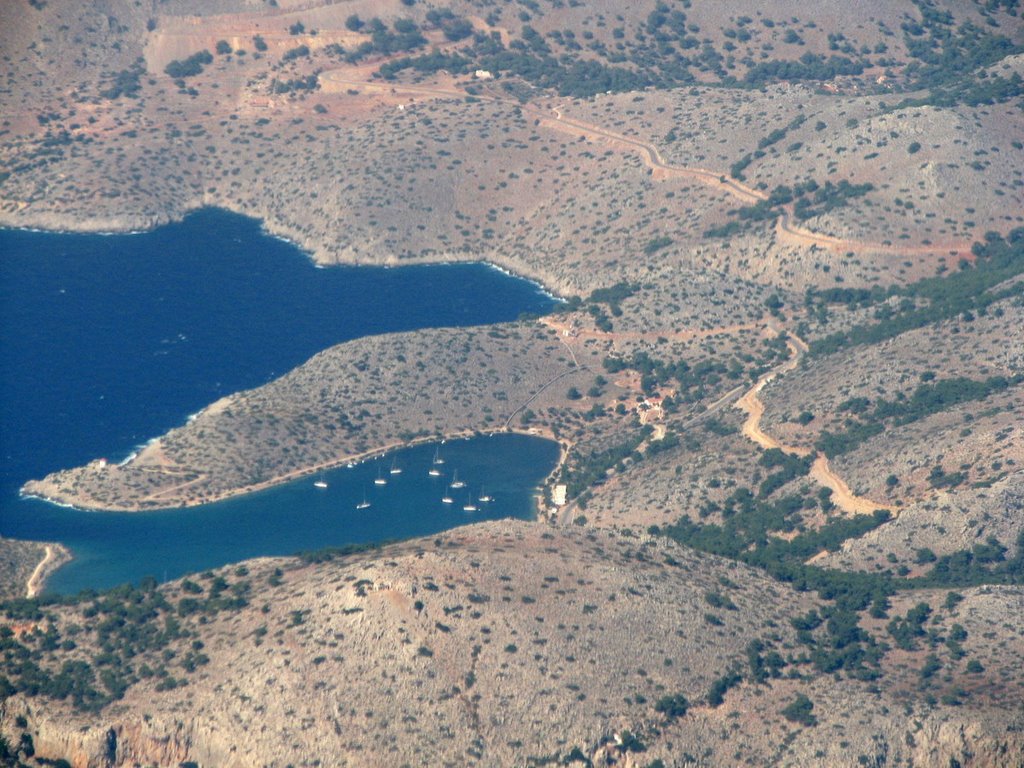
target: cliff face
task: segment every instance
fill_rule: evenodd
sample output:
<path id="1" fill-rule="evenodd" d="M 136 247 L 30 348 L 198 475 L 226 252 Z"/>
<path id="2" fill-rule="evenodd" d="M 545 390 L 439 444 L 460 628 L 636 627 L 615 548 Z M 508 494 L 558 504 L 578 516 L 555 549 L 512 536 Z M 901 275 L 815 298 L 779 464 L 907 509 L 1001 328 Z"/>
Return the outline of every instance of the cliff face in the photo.
<path id="1" fill-rule="evenodd" d="M 199 723 L 151 719 L 139 720 L 132 716 L 122 722 L 111 720 L 109 724 L 79 727 L 60 717 L 55 718 L 17 701 L 3 709 L 3 734 L 11 744 L 17 744 L 24 730 L 10 727 L 17 713 L 31 718 L 28 730 L 32 733 L 36 757 L 51 760 L 64 759 L 75 768 L 117 768 L 142 765 L 177 766 L 190 763 L 227 768 L 255 765 L 258 758 L 250 753 L 240 754 L 225 742 L 225 735 Z M 972 722 L 942 722 L 926 717 L 910 744 L 888 728 L 871 738 L 871 751 L 877 765 L 899 761 L 921 768 L 946 768 L 952 764 L 975 768 L 1019 768 L 1024 750 L 1024 737 L 1019 733 L 997 736 L 992 733 L 994 723 Z M 625 752 L 612 738 L 608 743 L 580 751 L 596 764 L 616 765 L 626 768 L 650 764 L 650 755 Z M 375 765 L 375 756 L 335 755 L 335 765 Z M 692 762 L 677 753 L 661 758 L 666 766 L 726 764 L 711 760 Z M 786 761 L 791 765 L 821 765 L 817 749 Z M 829 763 L 836 766 L 862 766 L 855 755 Z M 900 726 L 909 725 L 899 716 Z M 276 760 L 268 764 L 285 765 Z"/>
<path id="2" fill-rule="evenodd" d="M 1019 732 L 996 736 L 983 722 L 947 722 L 943 723 L 926 723 L 916 738 L 911 755 L 912 765 L 931 766 L 969 765 L 978 768 L 1008 768 L 1021 765 L 1024 758 L 1024 736 Z"/>
<path id="3" fill-rule="evenodd" d="M 7 701 L 2 711 L 2 732 L 10 744 L 19 744 L 24 733 L 30 733 L 36 758 L 67 761 L 75 768 L 108 768 L 139 765 L 174 766 L 189 762 L 213 766 L 239 766 L 247 763 L 232 760 L 230 750 L 225 748 L 217 734 L 192 721 L 168 720 L 135 713 L 107 714 L 97 717 L 94 724 L 79 725 L 66 711 L 50 712 L 22 699 Z M 24 729 L 15 725 L 19 716 L 29 723 Z"/>

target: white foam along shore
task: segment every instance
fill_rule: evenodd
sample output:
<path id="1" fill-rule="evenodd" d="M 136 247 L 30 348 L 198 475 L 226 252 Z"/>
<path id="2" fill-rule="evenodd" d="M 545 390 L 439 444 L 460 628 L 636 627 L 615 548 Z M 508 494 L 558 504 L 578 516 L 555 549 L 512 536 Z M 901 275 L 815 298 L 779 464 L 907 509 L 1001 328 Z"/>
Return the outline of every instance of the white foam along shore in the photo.
<path id="1" fill-rule="evenodd" d="M 94 235 L 108 237 L 127 235 L 141 235 L 150 232 L 164 224 L 161 223 L 150 229 L 138 230 L 102 230 L 98 231 L 92 230 L 52 229 L 46 229 L 37 227 L 25 226 L 20 226 L 0 225 L 0 230 L 19 232 L 25 232 L 41 234 L 70 235 Z"/>
<path id="2" fill-rule="evenodd" d="M 478 263 L 497 271 L 507 276 L 522 280 L 535 286 L 538 293 L 553 301 L 564 302 L 564 298 L 554 293 L 539 281 L 519 274 L 509 269 L 488 261 L 478 261 L 476 262 L 464 262 L 467 263 Z"/>
<path id="3" fill-rule="evenodd" d="M 506 276 L 524 281 L 534 286 L 539 294 L 553 301 L 564 302 L 564 298 L 554 292 L 538 280 L 518 273 L 512 270 L 485 259 L 464 260 L 454 259 L 448 259 L 433 261 L 417 261 L 411 264 L 392 264 L 388 263 L 376 264 L 371 263 L 355 264 L 325 264 L 316 261 L 311 257 L 311 253 L 305 246 L 285 235 L 273 231 L 268 225 L 266 219 L 259 219 L 262 232 L 266 235 L 291 246 L 306 254 L 316 269 L 327 269 L 333 266 L 349 266 L 356 267 L 363 266 L 390 269 L 406 267 L 437 267 L 467 264 L 477 264 L 497 271 Z"/>
<path id="4" fill-rule="evenodd" d="M 120 467 L 126 466 L 139 456 L 140 452 L 160 441 L 162 437 L 158 436 L 149 439 L 143 443 L 137 445 L 122 459 L 115 464 Z M 225 398 L 221 398 L 191 414 L 187 415 L 184 424 L 190 424 L 196 420 L 210 409 L 211 407 Z M 225 397 L 231 397 L 230 395 Z"/>
<path id="5" fill-rule="evenodd" d="M 164 219 L 154 218 L 152 226 L 144 229 L 101 230 L 58 228 L 45 228 L 32 226 L 0 225 L 0 230 L 6 230 L 48 234 L 92 234 L 108 237 L 120 235 L 140 235 L 148 233 L 167 225 L 180 222 L 193 213 L 208 208 L 226 211 L 258 222 L 262 233 L 267 236 L 288 244 L 306 255 L 316 268 L 327 268 L 334 265 L 323 264 L 313 259 L 311 250 L 295 240 L 274 230 L 266 218 L 258 218 L 247 212 L 238 211 L 224 206 L 204 206 L 200 205 L 183 211 L 180 215 Z M 554 301 L 565 301 L 562 297 L 536 278 L 528 277 L 509 268 L 484 259 L 439 259 L 435 261 L 417 261 L 413 264 L 397 266 L 440 266 L 455 264 L 481 264 L 511 277 L 523 280 L 536 286 L 539 293 Z M 337 266 L 376 266 L 391 268 L 396 266 L 392 264 L 353 263 L 351 264 L 337 264 Z"/>
<path id="6" fill-rule="evenodd" d="M 70 503 L 54 499 L 50 497 L 32 493 L 25 492 L 24 489 L 19 489 L 19 498 L 25 500 L 34 500 L 41 501 L 54 506 L 79 512 L 86 512 L 95 511 L 86 508 L 78 507 Z"/>

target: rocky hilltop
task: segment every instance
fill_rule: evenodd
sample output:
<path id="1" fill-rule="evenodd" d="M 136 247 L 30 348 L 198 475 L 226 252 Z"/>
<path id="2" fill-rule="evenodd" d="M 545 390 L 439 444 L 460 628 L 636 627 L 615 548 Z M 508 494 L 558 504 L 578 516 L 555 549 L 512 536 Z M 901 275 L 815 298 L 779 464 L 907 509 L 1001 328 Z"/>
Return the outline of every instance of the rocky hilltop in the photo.
<path id="1" fill-rule="evenodd" d="M 806 676 L 792 619 L 823 607 L 813 595 L 797 593 L 751 569 L 633 533 L 554 530 L 542 524 L 503 522 L 478 525 L 370 553 L 256 561 L 164 586 L 47 610 L 47 618 L 15 636 L 48 669 L 57 656 L 51 646 L 72 636 L 84 658 L 105 646 L 122 659 L 134 644 L 133 666 L 154 671 L 127 686 L 122 699 L 97 714 L 79 711 L 72 702 L 79 693 L 43 709 L 23 694 L 6 700 L 4 730 L 11 745 L 30 735 L 37 757 L 63 757 L 78 766 L 197 763 L 203 765 L 515 765 L 612 761 L 617 764 L 716 765 L 820 760 L 831 765 L 858 765 L 861 755 L 902 764 L 947 764 L 973 753 L 976 765 L 1009 765 L 1006 750 L 1022 746 L 998 709 L 905 705 L 899 692 L 864 682 Z M 937 615 L 936 627 L 961 620 L 972 634 L 1009 596 L 972 593 L 953 610 Z M 781 712 L 802 694 L 812 700 L 815 729 L 788 720 Z M 160 650 L 145 647 L 151 627 L 165 633 L 172 624 L 177 635 Z M 749 682 L 753 655 L 771 670 L 762 682 Z M 822 732 L 842 733 L 843 745 L 818 740 Z M 114 628 L 109 620 L 127 608 L 126 627 Z M 986 675 L 1014 674 L 994 667 Z"/>

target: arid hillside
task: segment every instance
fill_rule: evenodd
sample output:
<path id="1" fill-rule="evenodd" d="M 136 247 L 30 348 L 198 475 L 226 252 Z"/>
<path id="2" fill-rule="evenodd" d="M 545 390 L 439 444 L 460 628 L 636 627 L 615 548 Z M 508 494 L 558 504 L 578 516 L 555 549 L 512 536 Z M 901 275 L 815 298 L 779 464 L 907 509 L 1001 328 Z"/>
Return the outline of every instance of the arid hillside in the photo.
<path id="1" fill-rule="evenodd" d="M 65 701 L 41 708 L 39 696 L 7 699 L 4 732 L 12 745 L 30 735 L 37 757 L 62 756 L 76 764 L 302 765 L 459 764 L 501 765 L 601 761 L 627 765 L 684 764 L 682 757 L 707 765 L 823 760 L 832 765 L 858 765 L 861 757 L 885 755 L 899 764 L 937 764 L 963 758 L 966 747 L 989 750 L 978 764 L 1001 765 L 998 747 L 1020 749 L 1019 741 L 1000 735 L 1005 717 L 987 705 L 955 707 L 903 704 L 904 693 L 864 682 L 807 676 L 792 618 L 821 609 L 821 603 L 748 569 L 646 536 L 615 532 L 553 531 L 543 524 L 491 523 L 370 553 L 256 561 L 162 587 L 120 592 L 73 606 L 51 606 L 19 626 L 7 649 L 28 648 L 43 669 L 42 697 L 61 657 L 81 659 L 108 647 L 102 674 L 117 677 L 123 698 L 96 715 L 97 695 L 79 681 Z M 985 647 L 978 623 L 1006 608 L 1007 595 L 972 593 L 953 608 L 937 608 L 933 625 L 943 631 L 956 620 L 966 625 L 965 654 Z M 983 680 L 1000 677 L 1021 691 L 1012 657 L 991 655 Z M 802 695 L 812 701 L 814 728 L 783 711 Z M 844 744 L 817 741 L 822 732 L 842 733 Z M 55 650 L 67 637 L 75 639 L 72 653 Z M 920 653 L 904 653 L 900 665 L 915 664 Z"/>
<path id="2" fill-rule="evenodd" d="M 539 281 L 566 301 L 553 315 L 483 328 L 442 329 L 364 338 L 329 349 L 263 387 L 225 397 L 124 464 L 60 468 L 25 490 L 93 509 L 147 509 L 197 503 L 265 487 L 362 455 L 440 436 L 515 429 L 554 437 L 565 449 L 536 523 L 490 523 L 376 550 L 246 562 L 158 587 L 149 582 L 97 596 L 9 600 L 0 610 L 0 762 L 12 765 L 232 765 L 1013 766 L 1024 764 L 1024 637 L 1024 470 L 1024 30 L 1019 3 L 1003 0 L 862 2 L 525 0 L 513 3 L 348 0 L 109 0 L 84 7 L 64 0 L 13 0 L 0 11 L 0 225 L 113 232 L 155 226 L 207 205 L 255 216 L 325 265 L 487 261 Z M 5 594 L 25 594 L 27 558 L 19 556 Z"/>
<path id="3" fill-rule="evenodd" d="M 0 217 L 6 224 L 111 230 L 149 226 L 202 205 L 221 205 L 264 218 L 269 228 L 299 241 L 323 262 L 485 258 L 535 277 L 564 292 L 582 293 L 625 279 L 722 273 L 723 279 L 803 287 L 910 280 L 956 264 L 986 230 L 1006 231 L 1020 223 L 1022 150 L 1012 128 L 1021 26 L 1000 9 L 951 7 L 911 24 L 920 9 L 908 2 L 848 25 L 839 4 L 817 21 L 753 7 L 719 18 L 707 3 L 692 9 L 633 8 L 628 16 L 583 4 L 511 12 L 455 7 L 431 14 L 423 6 L 353 3 L 296 6 L 224 3 L 197 11 L 187 4 L 164 3 L 150 16 L 134 5 L 72 22 L 62 3 L 23 4 L 1 42 L 7 61 Z M 906 45 L 930 43 L 944 56 L 969 55 L 987 80 L 959 84 L 958 101 L 930 58 L 907 55 Z M 783 204 L 733 221 L 739 209 L 769 198 Z M 473 79 L 475 65 L 506 67 L 490 80 Z M 662 72 L 671 50 L 677 62 L 675 75 Z M 69 68 L 65 48 L 82 52 Z M 559 30 L 577 29 L 586 46 Z M 788 204 L 796 213 L 772 223 Z M 828 27 L 843 18 L 843 34 Z"/>

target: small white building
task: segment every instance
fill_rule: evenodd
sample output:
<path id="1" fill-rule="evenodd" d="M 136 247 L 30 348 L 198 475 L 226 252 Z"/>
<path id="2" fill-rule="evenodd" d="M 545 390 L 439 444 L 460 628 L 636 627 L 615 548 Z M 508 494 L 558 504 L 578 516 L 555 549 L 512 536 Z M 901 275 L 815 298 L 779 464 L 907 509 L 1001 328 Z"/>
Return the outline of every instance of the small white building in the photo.
<path id="1" fill-rule="evenodd" d="M 490 71 L 486 70 L 479 69 L 475 71 L 474 76 L 476 79 L 483 80 L 488 80 L 493 79 L 493 75 Z"/>
<path id="2" fill-rule="evenodd" d="M 567 486 L 563 484 L 560 484 L 553 487 L 551 494 L 552 503 L 557 507 L 564 506 L 566 502 Z"/>

